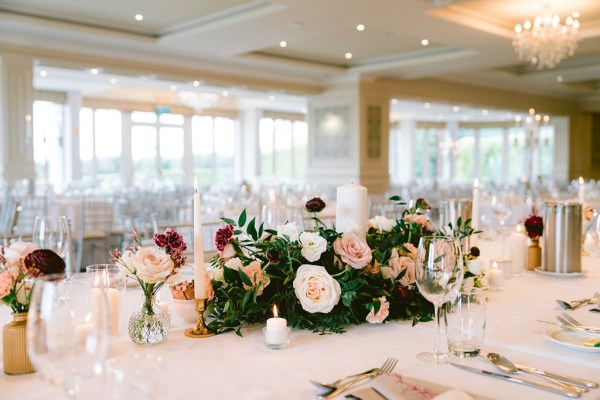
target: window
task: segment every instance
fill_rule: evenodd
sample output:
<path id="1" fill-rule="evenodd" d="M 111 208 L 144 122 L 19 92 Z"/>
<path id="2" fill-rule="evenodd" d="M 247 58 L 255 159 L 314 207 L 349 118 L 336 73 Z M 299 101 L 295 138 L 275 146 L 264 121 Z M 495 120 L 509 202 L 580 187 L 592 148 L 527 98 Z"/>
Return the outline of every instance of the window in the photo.
<path id="1" fill-rule="evenodd" d="M 121 117 L 121 112 L 117 110 L 83 108 L 80 112 L 80 155 L 83 181 L 99 184 L 113 184 L 120 180 L 121 162 L 121 134 L 122 130 Z"/>
<path id="2" fill-rule="evenodd" d="M 36 176 L 41 184 L 49 184 L 60 190 L 63 182 L 63 172 L 64 168 L 63 159 L 63 135 L 64 125 L 63 121 L 64 115 L 64 107 L 62 104 L 46 101 L 35 101 L 33 108 L 33 145 L 35 170 Z"/>
<path id="3" fill-rule="evenodd" d="M 230 118 L 205 116 L 194 116 L 192 119 L 192 147 L 194 170 L 194 174 L 202 184 L 230 182 L 234 180 L 235 128 L 235 121 Z"/>
<path id="4" fill-rule="evenodd" d="M 260 122 L 259 140 L 260 142 L 260 165 L 261 176 L 282 179 L 290 179 L 302 180 L 306 175 L 307 151 L 308 138 L 307 124 L 303 121 L 284 119 L 263 118 Z"/>

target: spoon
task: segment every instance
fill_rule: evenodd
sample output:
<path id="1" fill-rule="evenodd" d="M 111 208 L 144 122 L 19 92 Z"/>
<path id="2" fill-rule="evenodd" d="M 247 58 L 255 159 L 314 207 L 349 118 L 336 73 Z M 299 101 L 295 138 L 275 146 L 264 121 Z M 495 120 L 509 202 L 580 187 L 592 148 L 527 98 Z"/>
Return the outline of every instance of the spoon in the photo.
<path id="1" fill-rule="evenodd" d="M 515 374 L 519 374 L 525 371 L 520 369 L 513 363 L 507 358 L 496 353 L 488 353 L 485 357 L 497 367 L 501 370 L 508 373 Z M 544 375 L 538 375 L 544 378 L 551 382 L 563 387 L 571 390 L 578 393 L 584 393 L 588 391 L 588 389 L 577 387 Z"/>

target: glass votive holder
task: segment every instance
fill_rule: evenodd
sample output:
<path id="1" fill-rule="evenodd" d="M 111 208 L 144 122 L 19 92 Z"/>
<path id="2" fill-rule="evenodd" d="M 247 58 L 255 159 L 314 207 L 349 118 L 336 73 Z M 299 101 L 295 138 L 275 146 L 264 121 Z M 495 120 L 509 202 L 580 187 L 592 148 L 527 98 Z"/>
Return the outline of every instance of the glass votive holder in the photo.
<path id="1" fill-rule="evenodd" d="M 499 268 L 497 261 L 491 261 L 489 270 L 487 274 L 488 286 L 491 291 L 501 291 L 504 289 L 505 277 L 505 272 Z"/>
<path id="2" fill-rule="evenodd" d="M 291 328 L 287 327 L 285 329 L 277 330 L 269 330 L 265 327 L 263 328 L 264 340 L 265 346 L 270 349 L 277 350 L 284 349 L 288 347 L 290 343 L 291 332 Z"/>
<path id="3" fill-rule="evenodd" d="M 446 303 L 446 310 L 444 317 L 446 329 L 448 348 L 452 355 L 465 358 L 476 357 L 479 353 L 484 340 L 486 321 L 486 308 L 484 290 L 477 288 L 463 288 L 454 300 Z"/>
<path id="4" fill-rule="evenodd" d="M 494 266 L 495 264 L 499 270 L 503 271 L 505 280 L 511 279 L 513 275 L 512 260 L 508 258 L 497 258 L 495 259 L 490 259 L 490 265 Z"/>
<path id="5" fill-rule="evenodd" d="M 124 312 L 125 308 L 126 277 L 121 271 L 119 267 L 114 264 L 95 264 L 86 267 L 86 273 L 89 277 L 89 281 L 93 291 L 100 289 L 105 291 L 108 304 L 109 324 L 109 328 L 112 335 L 117 335 L 126 325 Z"/>

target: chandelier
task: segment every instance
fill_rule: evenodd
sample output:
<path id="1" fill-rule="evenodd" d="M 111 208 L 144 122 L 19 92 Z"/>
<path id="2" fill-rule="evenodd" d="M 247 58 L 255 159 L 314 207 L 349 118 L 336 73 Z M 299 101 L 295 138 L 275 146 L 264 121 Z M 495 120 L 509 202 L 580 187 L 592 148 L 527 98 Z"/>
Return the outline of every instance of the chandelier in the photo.
<path id="1" fill-rule="evenodd" d="M 513 46 L 518 54 L 519 60 L 529 62 L 533 65 L 537 65 L 538 69 L 555 67 L 559 62 L 566 58 L 573 56 L 575 50 L 577 46 L 577 35 L 580 24 L 578 19 L 579 17 L 579 12 L 574 12 L 565 19 L 565 25 L 561 24 L 561 20 L 559 16 L 545 11 L 541 16 L 536 16 L 533 23 L 529 20 L 515 26 L 515 37 L 513 41 Z"/>

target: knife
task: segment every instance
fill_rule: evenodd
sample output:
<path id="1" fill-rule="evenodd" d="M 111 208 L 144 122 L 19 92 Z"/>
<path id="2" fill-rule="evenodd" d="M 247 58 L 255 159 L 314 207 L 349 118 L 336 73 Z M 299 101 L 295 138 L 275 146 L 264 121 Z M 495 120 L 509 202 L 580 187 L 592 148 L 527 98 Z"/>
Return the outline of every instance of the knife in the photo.
<path id="1" fill-rule="evenodd" d="M 465 370 L 483 375 L 489 376 L 532 387 L 549 391 L 555 393 L 564 395 L 569 397 L 576 398 L 580 398 L 581 394 L 566 388 L 556 387 L 516 377 L 490 371 L 480 369 L 460 364 L 451 363 L 452 366 Z"/>
<path id="2" fill-rule="evenodd" d="M 514 364 L 517 368 L 524 371 L 557 379 L 576 385 L 591 388 L 598 388 L 599 384 L 596 382 L 589 381 L 582 379 L 565 375 L 561 375 L 535 368 L 522 365 Z"/>

